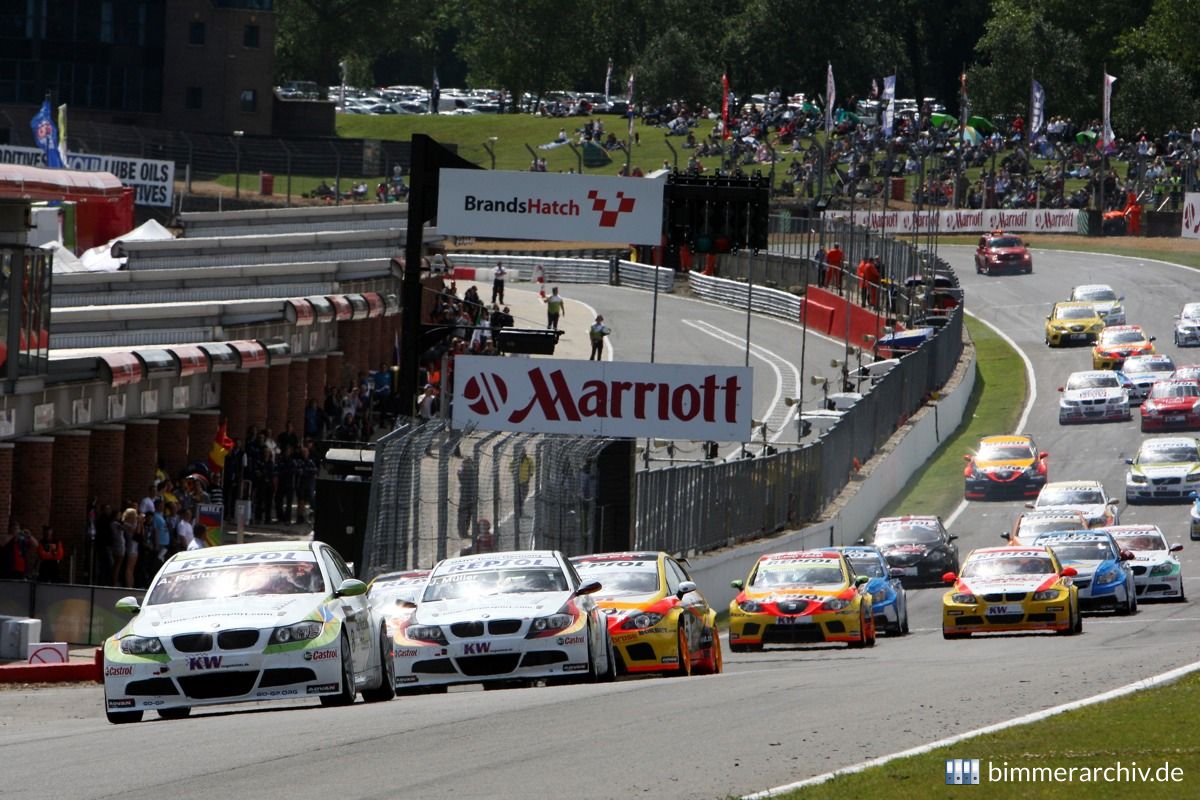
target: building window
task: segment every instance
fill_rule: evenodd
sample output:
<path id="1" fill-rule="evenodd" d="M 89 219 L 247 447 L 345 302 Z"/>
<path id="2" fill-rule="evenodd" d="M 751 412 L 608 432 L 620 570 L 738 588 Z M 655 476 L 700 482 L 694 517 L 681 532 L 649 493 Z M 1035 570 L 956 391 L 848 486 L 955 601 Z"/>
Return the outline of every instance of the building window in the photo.
<path id="1" fill-rule="evenodd" d="M 246 25 L 244 29 L 243 44 L 245 48 L 258 48 L 260 45 L 260 30 L 258 25 Z"/>
<path id="2" fill-rule="evenodd" d="M 198 110 L 202 109 L 203 101 L 203 89 L 200 87 L 186 87 L 185 107 L 190 110 Z"/>
<path id="3" fill-rule="evenodd" d="M 253 89 L 246 89 L 241 92 L 240 99 L 240 103 L 241 111 L 246 112 L 255 112 L 257 109 L 257 92 Z"/>
<path id="4" fill-rule="evenodd" d="M 204 22 L 194 21 L 189 24 L 188 42 L 192 45 L 203 45 L 205 42 L 205 37 L 206 31 Z"/>

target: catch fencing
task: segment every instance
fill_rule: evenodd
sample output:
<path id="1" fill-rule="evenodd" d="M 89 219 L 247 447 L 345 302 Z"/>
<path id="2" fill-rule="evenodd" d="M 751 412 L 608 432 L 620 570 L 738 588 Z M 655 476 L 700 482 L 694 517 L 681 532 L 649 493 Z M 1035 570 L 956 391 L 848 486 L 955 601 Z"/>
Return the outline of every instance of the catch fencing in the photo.
<path id="1" fill-rule="evenodd" d="M 558 549 L 570 556 L 594 551 L 603 510 L 597 505 L 597 456 L 613 440 L 593 437 L 450 430 L 447 420 L 435 419 L 397 430 L 376 442 L 371 495 L 361 574 L 370 577 L 390 570 L 428 568 L 441 559 L 462 554 L 517 549 Z"/>

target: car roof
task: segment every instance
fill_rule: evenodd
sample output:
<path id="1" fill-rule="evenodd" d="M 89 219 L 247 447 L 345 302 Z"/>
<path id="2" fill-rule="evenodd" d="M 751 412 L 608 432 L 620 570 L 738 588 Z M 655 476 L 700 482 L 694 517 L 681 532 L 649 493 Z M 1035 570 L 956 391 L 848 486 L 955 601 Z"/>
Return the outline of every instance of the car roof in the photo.
<path id="1" fill-rule="evenodd" d="M 903 515 L 905 516 L 882 517 L 877 520 L 877 525 L 895 525 L 913 522 L 940 522 L 940 517 L 933 515 Z"/>
<path id="2" fill-rule="evenodd" d="M 372 585 L 376 584 L 407 580 L 425 579 L 430 574 L 431 570 L 423 570 L 398 571 L 381 574 L 372 579 Z"/>
<path id="3" fill-rule="evenodd" d="M 1030 519 L 1035 520 L 1058 519 L 1077 519 L 1083 516 L 1082 511 L 1072 510 L 1029 510 L 1020 515 L 1019 520 L 1025 520 Z"/>
<path id="4" fill-rule="evenodd" d="M 1079 301 L 1070 300 L 1066 301 L 1057 301 L 1054 305 L 1055 308 L 1080 308 L 1085 307 L 1094 311 L 1095 309 L 1094 301 Z"/>
<path id="5" fill-rule="evenodd" d="M 789 551 L 765 554 L 758 559 L 761 562 L 773 560 L 790 560 L 811 559 L 818 560 L 841 559 L 842 554 L 836 550 L 832 549 L 825 550 Z"/>
<path id="6" fill-rule="evenodd" d="M 1137 324 L 1127 324 L 1125 325 L 1109 326 L 1104 329 L 1103 333 L 1118 332 L 1144 332 L 1142 326 Z"/>
<path id="7" fill-rule="evenodd" d="M 1126 525 L 1106 526 L 1095 530 L 1109 533 L 1113 535 L 1130 534 L 1153 533 L 1164 534 L 1159 526 L 1151 524 L 1128 524 Z"/>
<path id="8" fill-rule="evenodd" d="M 1082 488 L 1093 489 L 1098 488 L 1103 490 L 1103 486 L 1102 482 L 1094 480 L 1067 480 L 1063 481 L 1049 482 L 1045 484 L 1044 488 L 1068 489 L 1073 488 Z"/>
<path id="9" fill-rule="evenodd" d="M 576 562 L 619 561 L 639 560 L 644 561 L 655 560 L 667 554 L 661 551 L 636 551 L 632 552 L 616 552 L 593 554 L 572 557 L 569 561 Z"/>
<path id="10" fill-rule="evenodd" d="M 982 437 L 979 442 L 981 446 L 985 444 L 991 445 L 1020 444 L 1032 445 L 1033 441 L 1032 437 L 1024 435 L 1007 434 L 1003 435 L 994 435 Z"/>
<path id="11" fill-rule="evenodd" d="M 1020 546 L 998 547 L 981 548 L 974 550 L 968 555 L 967 560 L 980 555 L 1021 557 L 1050 555 L 1051 551 L 1046 547 L 1034 545 L 1030 546 Z"/>
<path id="12" fill-rule="evenodd" d="M 1105 284 L 1101 284 L 1083 284 L 1076 286 L 1072 289 L 1072 293 L 1083 291 L 1096 291 L 1105 290 L 1114 291 L 1111 285 Z"/>

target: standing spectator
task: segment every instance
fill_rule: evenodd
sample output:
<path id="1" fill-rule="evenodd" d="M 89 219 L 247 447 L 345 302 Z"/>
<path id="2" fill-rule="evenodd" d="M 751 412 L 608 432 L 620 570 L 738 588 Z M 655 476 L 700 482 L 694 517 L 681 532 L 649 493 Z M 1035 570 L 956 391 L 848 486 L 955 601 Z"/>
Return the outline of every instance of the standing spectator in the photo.
<path id="1" fill-rule="evenodd" d="M 825 270 L 826 252 L 823 246 L 819 246 L 813 258 L 816 270 L 818 285 L 823 287 L 825 276 Z"/>
<path id="2" fill-rule="evenodd" d="M 486 348 L 487 344 L 491 342 L 492 336 L 488 312 L 485 308 L 480 313 L 470 340 L 470 350 L 474 353 L 482 353 Z"/>
<path id="3" fill-rule="evenodd" d="M 222 475 L 223 495 L 226 500 L 225 518 L 233 521 L 236 502 L 241 499 L 241 488 L 245 466 L 245 453 L 239 440 L 234 439 L 232 447 L 226 455 Z M 163 506 L 156 506 L 156 512 L 162 514 Z"/>
<path id="4" fill-rule="evenodd" d="M 558 326 L 560 317 L 565 317 L 565 302 L 559 293 L 558 287 L 553 287 L 550 296 L 544 299 L 547 307 L 547 329 L 558 330 Z"/>
<path id="5" fill-rule="evenodd" d="M 296 464 L 292 447 L 288 444 L 281 453 L 276 465 L 277 484 L 276 497 L 276 519 L 281 523 L 290 525 L 295 499 Z"/>
<path id="6" fill-rule="evenodd" d="M 276 464 L 273 452 L 265 449 L 263 458 L 259 464 L 256 479 L 255 493 L 256 513 L 257 521 L 264 524 L 272 522 L 274 507 L 276 480 Z"/>
<path id="7" fill-rule="evenodd" d="M 289 421 L 285 423 L 285 429 L 281 433 L 277 439 L 278 446 L 281 452 L 286 450 L 290 447 L 294 451 L 298 449 L 300 442 L 298 435 L 295 433 L 293 423 Z"/>
<path id="8" fill-rule="evenodd" d="M 308 510 L 311 506 L 315 495 L 315 483 L 318 473 L 318 466 L 308 446 L 302 446 L 299 451 L 296 469 L 297 493 L 297 522 L 302 523 L 306 522 Z"/>
<path id="9" fill-rule="evenodd" d="M 166 519 L 164 502 L 161 497 L 155 499 L 154 512 L 151 518 L 151 522 L 153 533 L 153 543 L 157 560 L 161 563 L 168 557 L 171 544 L 171 538 Z"/>
<path id="10" fill-rule="evenodd" d="M 43 525 L 42 536 L 39 547 L 40 566 L 39 571 L 39 580 L 46 582 L 59 582 L 61 578 L 61 563 L 65 557 L 65 546 L 57 537 L 50 525 Z"/>
<path id="11" fill-rule="evenodd" d="M 141 519 L 136 508 L 129 507 L 123 511 L 120 520 L 121 532 L 124 540 L 125 552 L 123 575 L 123 581 L 120 585 L 131 588 L 135 586 L 135 574 L 139 559 L 139 541 L 142 537 L 141 528 Z"/>
<path id="12" fill-rule="evenodd" d="M 498 261 L 493 271 L 493 283 L 491 300 L 492 304 L 502 304 L 505 302 L 504 298 L 505 282 L 507 271 L 502 262 Z"/>
<path id="13" fill-rule="evenodd" d="M 154 505 L 154 498 L 158 495 L 159 491 L 156 483 L 152 483 L 149 487 L 147 493 L 139 502 L 137 510 L 141 514 L 153 513 Z"/>
<path id="14" fill-rule="evenodd" d="M 109 525 L 109 538 L 108 551 L 111 568 L 109 576 L 111 586 L 119 586 L 123 585 L 120 580 L 126 559 L 126 540 L 124 526 L 122 522 L 122 515 L 114 514 Z"/>
<path id="15" fill-rule="evenodd" d="M 518 523 L 523 513 L 524 501 L 528 495 L 533 473 L 534 463 L 527 451 L 521 446 L 514 455 L 512 467 L 514 483 L 514 510 Z"/>
<path id="16" fill-rule="evenodd" d="M 304 415 L 304 436 L 315 440 L 323 438 L 325 423 L 325 416 L 316 398 L 309 398 L 306 405 Z"/>
<path id="17" fill-rule="evenodd" d="M 598 315 L 595 320 L 594 324 L 590 327 L 589 334 L 591 345 L 591 353 L 588 360 L 602 360 L 603 346 L 604 338 L 611 333 L 610 327 L 604 325 L 604 316 Z"/>
<path id="18" fill-rule="evenodd" d="M 201 523 L 197 523 L 194 527 L 194 533 L 185 550 L 191 551 L 205 548 L 211 545 L 207 535 L 207 527 Z"/>
<path id="19" fill-rule="evenodd" d="M 473 458 L 468 454 L 464 459 L 457 473 L 459 498 L 457 516 L 457 531 L 460 539 L 474 538 L 476 513 L 478 501 L 478 472 Z"/>
<path id="20" fill-rule="evenodd" d="M 178 544 L 178 549 L 182 551 L 196 549 L 192 546 L 195 536 L 195 529 L 192 522 L 193 517 L 190 510 L 184 508 L 179 515 L 179 520 L 176 527 L 176 537 Z"/>
<path id="21" fill-rule="evenodd" d="M 0 537 L 0 579 L 17 579 L 24 573 L 24 559 L 20 549 L 20 539 L 21 529 L 18 521 L 12 520 L 10 524 L 10 529 L 8 533 Z"/>
<path id="22" fill-rule="evenodd" d="M 845 255 L 841 248 L 840 243 L 834 243 L 833 247 L 826 253 L 825 260 L 826 265 L 824 287 L 832 290 L 835 288 L 840 292 L 842 285 L 842 268 Z"/>
<path id="23" fill-rule="evenodd" d="M 418 407 L 418 414 L 421 419 L 427 421 L 438 415 L 440 409 L 440 405 L 437 387 L 431 383 L 427 383 L 422 394 L 418 399 L 417 403 Z"/>

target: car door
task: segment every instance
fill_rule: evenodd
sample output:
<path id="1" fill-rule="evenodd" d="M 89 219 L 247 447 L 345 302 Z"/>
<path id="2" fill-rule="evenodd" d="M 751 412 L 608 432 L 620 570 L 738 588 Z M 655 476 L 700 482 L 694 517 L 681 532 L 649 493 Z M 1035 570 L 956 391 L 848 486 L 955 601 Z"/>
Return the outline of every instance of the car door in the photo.
<path id="1" fill-rule="evenodd" d="M 606 620 L 601 613 L 593 597 L 589 595 L 575 595 L 574 600 L 577 607 L 588 618 L 587 629 L 594 670 L 602 671 L 606 669 L 607 645 L 605 639 L 608 635 Z M 573 593 L 582 585 L 583 581 L 571 562 L 567 559 L 560 557 L 559 561 L 567 579 L 570 589 Z"/>
<path id="2" fill-rule="evenodd" d="M 344 596 L 335 598 L 333 602 L 342 613 L 351 648 L 356 676 L 356 681 L 360 682 L 378 666 L 376 637 L 372 635 L 372 616 L 370 612 L 368 595 L 364 594 L 359 596 Z M 331 588 L 335 590 L 344 580 L 353 577 L 348 566 L 339 554 L 330 547 L 324 546 L 319 549 L 333 583 Z"/>
<path id="3" fill-rule="evenodd" d="M 706 601 L 698 591 L 684 593 L 680 600 L 680 620 L 684 624 L 689 643 L 689 647 L 694 653 L 700 649 L 702 634 L 708 609 Z M 668 590 L 672 595 L 677 596 L 680 584 L 691 580 L 681 565 L 672 558 L 664 558 Z"/>

